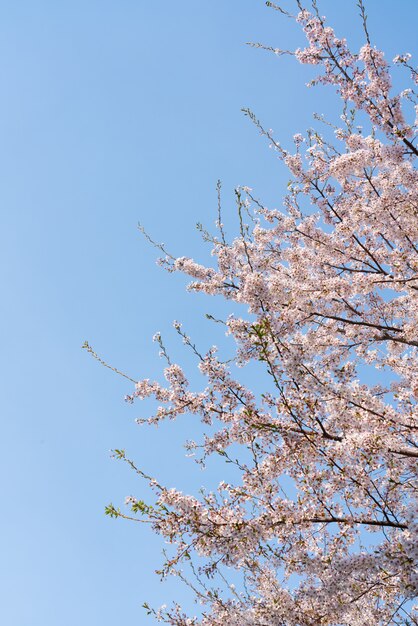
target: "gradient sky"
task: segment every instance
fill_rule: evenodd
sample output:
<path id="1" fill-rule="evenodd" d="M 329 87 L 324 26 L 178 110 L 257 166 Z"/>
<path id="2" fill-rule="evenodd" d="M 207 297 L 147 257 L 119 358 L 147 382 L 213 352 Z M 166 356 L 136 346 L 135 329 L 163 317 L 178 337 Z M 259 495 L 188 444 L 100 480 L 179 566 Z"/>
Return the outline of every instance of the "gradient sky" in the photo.
<path id="1" fill-rule="evenodd" d="M 174 584 L 161 584 L 152 572 L 160 563 L 161 542 L 140 526 L 103 516 L 106 503 L 121 504 L 127 494 L 141 496 L 142 486 L 124 466 L 110 459 L 109 449 L 123 446 L 141 467 L 168 485 L 190 490 L 208 481 L 181 450 L 182 441 L 192 436 L 190 420 L 153 431 L 137 426 L 133 420 L 144 413 L 142 406 L 123 403 L 123 396 L 132 390 L 131 384 L 98 365 L 80 346 L 86 338 L 106 360 L 136 378 L 160 376 L 161 366 L 151 335 L 161 330 L 173 352 L 187 365 L 191 357 L 179 349 L 170 323 L 177 318 L 204 348 L 219 338 L 203 314 L 228 311 L 221 303 L 186 293 L 184 278 L 167 274 L 153 263 L 157 255 L 136 230 L 139 220 L 158 241 L 164 241 L 173 254 L 208 258 L 195 230 L 196 221 L 211 227 L 215 219 L 217 178 L 223 180 L 225 221 L 231 230 L 235 220 L 233 190 L 236 185 L 248 185 L 270 206 L 280 207 L 288 176 L 240 109 L 249 106 L 286 146 L 293 134 L 311 126 L 313 110 L 337 117 L 336 100 L 329 89 L 306 90 L 311 71 L 285 57 L 281 59 L 244 45 L 251 40 L 287 49 L 304 43 L 293 23 L 254 0 L 0 0 L 0 196 L 3 302 L 1 331 L 2 435 L 2 481 L 0 622 L 6 626 L 106 626 L 117 624 L 152 624 L 140 607 L 144 599 L 155 605 L 183 597 Z M 390 60 L 396 53 L 416 50 L 417 1 L 368 0 L 369 26 L 374 42 L 385 49 Z M 355 0 L 322 0 L 321 9 L 357 49 L 362 42 Z"/>

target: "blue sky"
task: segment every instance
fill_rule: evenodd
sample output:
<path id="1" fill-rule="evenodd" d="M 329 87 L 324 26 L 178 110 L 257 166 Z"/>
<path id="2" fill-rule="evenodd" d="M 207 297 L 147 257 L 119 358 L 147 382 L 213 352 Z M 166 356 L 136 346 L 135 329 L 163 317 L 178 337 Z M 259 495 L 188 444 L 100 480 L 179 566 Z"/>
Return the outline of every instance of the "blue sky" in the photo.
<path id="1" fill-rule="evenodd" d="M 125 447 L 139 465 L 165 482 L 187 490 L 207 480 L 185 457 L 180 444 L 191 435 L 191 422 L 172 424 L 157 431 L 140 428 L 134 422 L 144 409 L 122 402 L 131 385 L 94 362 L 80 347 L 85 339 L 109 362 L 135 377 L 159 377 L 162 365 L 151 336 L 159 330 L 187 366 L 190 358 L 178 350 L 171 322 L 178 318 L 205 348 L 213 339 L 203 313 L 224 310 L 221 304 L 185 293 L 183 277 L 167 275 L 154 264 L 156 253 L 137 232 L 139 220 L 158 241 L 164 241 L 174 254 L 207 258 L 195 229 L 196 221 L 211 226 L 215 219 L 217 178 L 223 180 L 225 221 L 231 229 L 234 222 L 234 186 L 248 185 L 271 206 L 280 206 L 288 176 L 240 109 L 249 106 L 285 145 L 293 134 L 311 125 L 313 110 L 337 116 L 333 94 L 324 89 L 308 90 L 304 85 L 312 73 L 289 58 L 280 59 L 244 45 L 247 40 L 285 48 L 304 44 L 300 34 L 289 21 L 265 7 L 261 0 L 163 1 L 128 0 L 0 0 L 0 196 L 3 302 L 1 383 L 3 387 L 2 436 L 1 596 L 0 622 L 8 626 L 82 626 L 149 623 L 139 605 L 145 600 L 157 605 L 181 598 L 175 586 L 161 585 L 152 572 L 160 563 L 161 543 L 140 526 L 104 517 L 104 506 L 112 500 L 117 506 L 129 494 L 141 495 L 141 487 L 127 469 L 109 458 L 110 448 Z M 389 57 L 416 48 L 417 3 L 406 0 L 368 0 L 369 25 L 373 40 L 387 51 Z M 355 1 L 319 3 L 336 28 L 358 47 L 361 41 Z"/>

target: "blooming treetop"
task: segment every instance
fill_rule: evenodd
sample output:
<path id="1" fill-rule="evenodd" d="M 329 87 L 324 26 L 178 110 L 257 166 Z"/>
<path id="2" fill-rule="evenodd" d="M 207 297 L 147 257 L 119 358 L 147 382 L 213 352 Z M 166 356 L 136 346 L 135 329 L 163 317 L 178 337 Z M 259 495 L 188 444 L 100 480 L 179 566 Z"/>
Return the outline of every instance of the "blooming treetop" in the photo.
<path id="1" fill-rule="evenodd" d="M 370 42 L 364 9 L 360 1 L 366 42 L 357 55 L 325 23 L 314 2 L 310 12 L 299 3 L 296 19 L 307 36 L 308 46 L 292 53 L 302 63 L 317 65 L 323 72 L 312 82 L 335 86 L 343 102 L 342 124 L 334 129 L 334 140 L 311 129 L 306 136 L 295 135 L 293 152 L 284 149 L 248 110 L 251 117 L 293 175 L 281 210 L 269 210 L 246 187 L 236 190 L 240 218 L 244 209 L 253 216 L 253 228 L 242 226 L 240 235 L 228 243 L 219 217 L 217 235 L 212 238 L 215 267 L 205 267 L 188 258 L 165 258 L 168 269 L 192 276 L 191 289 L 246 305 L 249 315 L 231 315 L 225 322 L 227 332 L 236 342 L 235 363 L 240 366 L 259 360 L 266 373 L 265 391 L 261 397 L 238 381 L 230 364 L 220 361 L 215 348 L 198 357 L 200 371 L 207 380 L 205 389 L 192 392 L 182 368 L 170 362 L 165 371 L 167 385 L 141 380 L 128 400 L 154 397 L 161 405 L 148 423 L 156 423 L 185 413 L 198 415 L 209 430 L 202 442 L 188 445 L 206 456 L 218 454 L 237 465 L 240 481 L 220 483 L 218 490 L 196 498 L 149 480 L 157 495 L 152 507 L 129 496 L 128 505 L 174 547 L 162 571 L 186 577 L 201 607 L 198 616 L 187 616 L 179 605 L 153 612 L 160 620 L 175 626 L 280 626 L 418 624 L 412 604 L 418 588 L 417 442 L 418 414 L 418 173 L 414 166 L 418 151 L 414 141 L 417 124 L 409 115 L 416 102 L 413 88 L 393 95 L 388 61 Z M 418 82 L 408 54 L 394 59 Z M 236 570 L 236 587 L 223 585 L 225 571 Z M 243 461 L 230 457 L 230 446 L 244 450 Z M 355 114 L 359 114 L 368 134 L 357 131 Z M 177 324 L 177 329 L 188 345 L 192 343 Z M 107 513 L 127 517 L 111 506 Z M 267 3 L 284 14 L 286 10 Z"/>

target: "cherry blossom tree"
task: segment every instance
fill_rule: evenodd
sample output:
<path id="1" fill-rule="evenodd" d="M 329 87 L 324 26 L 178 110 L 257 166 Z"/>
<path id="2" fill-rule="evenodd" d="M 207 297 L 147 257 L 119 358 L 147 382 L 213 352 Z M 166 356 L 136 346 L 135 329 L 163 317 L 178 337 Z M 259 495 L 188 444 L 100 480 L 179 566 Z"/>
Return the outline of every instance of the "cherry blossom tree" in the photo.
<path id="1" fill-rule="evenodd" d="M 180 576 L 192 590 L 199 608 L 188 616 L 178 604 L 158 610 L 144 606 L 161 621 L 178 626 L 278 626 L 418 624 L 413 602 L 418 588 L 417 428 L 418 424 L 418 174 L 414 166 L 418 151 L 415 141 L 418 108 L 413 87 L 418 78 L 407 53 L 394 59 L 413 86 L 397 94 L 392 91 L 389 62 L 370 40 L 363 3 L 358 3 L 366 42 L 357 54 L 326 23 L 315 2 L 307 9 L 298 0 L 295 15 L 270 2 L 270 8 L 295 19 L 306 35 L 307 47 L 292 52 L 269 48 L 275 55 L 293 54 L 298 62 L 318 66 L 320 73 L 311 83 L 334 87 L 342 102 L 341 120 L 336 127 L 326 120 L 323 129 L 295 135 L 293 150 L 285 149 L 249 110 L 245 111 L 292 174 L 281 210 L 267 208 L 249 187 L 236 189 L 240 228 L 235 240 L 226 240 L 220 207 L 216 234 L 204 236 L 212 243 L 214 266 L 206 267 L 189 258 L 166 255 L 162 262 L 169 271 L 183 272 L 192 278 L 189 290 L 222 297 L 231 303 L 231 316 L 221 321 L 234 349 L 234 359 L 224 362 L 215 347 L 201 355 L 180 324 L 174 324 L 183 341 L 193 350 L 205 383 L 200 391 L 192 391 L 181 365 L 170 362 L 160 336 L 155 337 L 168 361 L 164 385 L 148 380 L 137 381 L 128 401 L 154 397 L 159 406 L 154 415 L 140 422 L 154 424 L 186 414 L 198 415 L 207 430 L 203 439 L 186 445 L 201 463 L 213 455 L 233 465 L 239 479 L 222 481 L 217 489 L 192 496 L 166 487 L 137 468 L 121 449 L 114 452 L 148 481 L 156 496 L 151 504 L 127 497 L 128 512 L 109 506 L 108 515 L 143 520 L 168 541 L 171 548 L 160 574 Z M 262 371 L 253 390 L 240 383 L 239 369 L 254 363 Z"/>

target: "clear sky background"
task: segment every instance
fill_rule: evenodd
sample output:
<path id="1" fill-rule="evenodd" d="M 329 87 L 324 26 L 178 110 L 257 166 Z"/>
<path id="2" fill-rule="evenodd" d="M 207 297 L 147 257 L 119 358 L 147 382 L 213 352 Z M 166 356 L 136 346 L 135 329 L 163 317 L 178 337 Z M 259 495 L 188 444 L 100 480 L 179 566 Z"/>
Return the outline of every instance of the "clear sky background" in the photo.
<path id="1" fill-rule="evenodd" d="M 205 350 L 215 330 L 204 319 L 204 312 L 225 311 L 219 303 L 184 292 L 185 278 L 166 274 L 154 264 L 157 254 L 137 232 L 138 220 L 175 254 L 207 259 L 195 227 L 196 221 L 211 226 L 215 219 L 217 178 L 223 180 L 225 220 L 232 230 L 234 219 L 233 187 L 247 184 L 270 206 L 280 207 L 288 176 L 240 108 L 249 106 L 286 146 L 294 133 L 311 126 L 313 110 L 337 117 L 336 99 L 329 89 L 306 90 L 305 84 L 312 72 L 289 58 L 281 58 L 244 46 L 247 40 L 285 48 L 304 44 L 296 25 L 255 0 L 0 0 L 0 149 L 1 279 L 2 283 L 1 364 L 1 547 L 0 623 L 9 626 L 84 626 L 152 623 L 140 607 L 145 599 L 155 606 L 182 597 L 174 584 L 160 584 L 153 571 L 160 563 L 161 542 L 140 526 L 104 517 L 104 506 L 111 501 L 118 506 L 128 494 L 141 496 L 143 487 L 122 465 L 110 459 L 109 449 L 122 446 L 146 470 L 167 484 L 188 490 L 208 481 L 184 454 L 180 443 L 193 435 L 190 420 L 155 430 L 138 427 L 133 420 L 144 413 L 141 406 L 122 402 L 132 385 L 98 365 L 80 346 L 86 338 L 105 359 L 134 377 L 159 377 L 162 365 L 151 337 L 158 330 L 187 367 L 191 357 L 178 350 L 171 322 L 178 318 Z M 368 0 L 369 25 L 373 41 L 386 50 L 389 59 L 401 52 L 416 50 L 417 0 Z M 355 0 L 323 0 L 319 6 L 356 49 L 362 42 Z"/>

